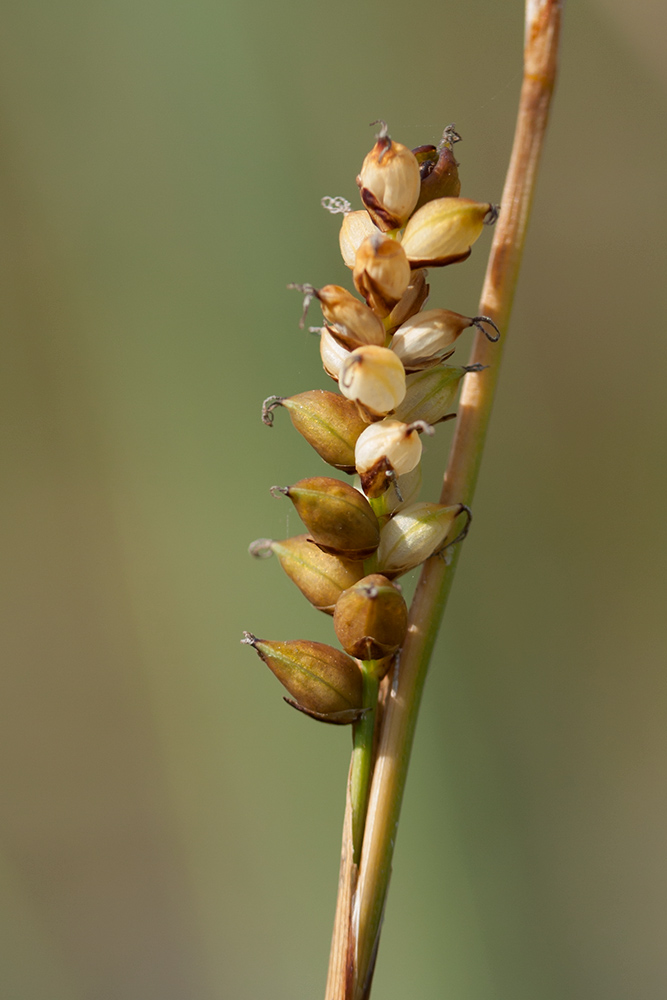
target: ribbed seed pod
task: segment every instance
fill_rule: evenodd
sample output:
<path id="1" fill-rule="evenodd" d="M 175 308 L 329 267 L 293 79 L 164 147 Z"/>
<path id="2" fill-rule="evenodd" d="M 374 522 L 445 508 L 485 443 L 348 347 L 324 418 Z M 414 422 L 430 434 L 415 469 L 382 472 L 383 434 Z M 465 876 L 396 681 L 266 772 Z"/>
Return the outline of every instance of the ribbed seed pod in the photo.
<path id="1" fill-rule="evenodd" d="M 323 315 L 329 331 L 336 340 L 349 350 L 368 344 L 384 346 L 386 339 L 386 332 L 381 321 L 366 304 L 362 303 L 343 287 L 334 285 L 328 285 L 316 291 L 316 295 L 321 304 Z"/>
<path id="2" fill-rule="evenodd" d="M 418 313 L 405 322 L 395 333 L 392 341 L 391 348 L 401 360 L 407 372 L 420 370 L 437 363 L 448 350 L 464 329 L 472 325 L 472 320 L 452 311 L 443 309 L 433 309 Z"/>
<path id="3" fill-rule="evenodd" d="M 402 227 L 412 212 L 419 196 L 421 181 L 419 165 L 414 154 L 404 145 L 392 141 L 387 133 L 385 125 L 377 137 L 375 145 L 365 158 L 357 180 L 362 200 L 376 225 L 385 232 Z"/>
<path id="4" fill-rule="evenodd" d="M 407 507 L 398 513 L 382 527 L 380 544 L 377 555 L 378 570 L 389 578 L 393 578 L 406 572 L 422 563 L 442 547 L 455 519 L 463 509 L 461 504 L 449 506 L 434 503 L 420 502 Z"/>
<path id="5" fill-rule="evenodd" d="M 360 476 L 362 487 L 366 496 L 373 498 L 380 496 L 397 476 L 409 473 L 419 464 L 422 452 L 420 433 L 425 431 L 432 433 L 430 426 L 422 422 L 415 424 L 408 424 L 392 419 L 385 419 L 366 428 L 359 437 L 355 449 L 356 469 Z"/>
<path id="6" fill-rule="evenodd" d="M 402 241 L 402 245 L 408 259 L 413 267 L 423 267 L 442 266 L 466 259 L 470 255 L 472 245 L 481 234 L 485 219 L 494 220 L 493 206 L 489 203 L 480 203 L 467 199 L 449 197 L 429 201 L 414 213 L 406 226 Z"/>
<path id="7" fill-rule="evenodd" d="M 320 354 L 325 372 L 334 380 L 338 381 L 341 369 L 343 364 L 351 352 L 336 340 L 326 327 L 320 331 Z"/>
<path id="8" fill-rule="evenodd" d="M 344 263 L 351 269 L 354 268 L 357 252 L 360 246 L 367 237 L 379 231 L 366 210 L 361 210 L 346 214 L 341 225 L 339 237 L 339 244 Z"/>
<path id="9" fill-rule="evenodd" d="M 406 635 L 408 614 L 406 603 L 399 588 L 381 574 L 372 574 L 365 577 L 343 593 L 339 599 L 334 612 L 334 626 L 337 637 L 346 652 L 362 660 L 375 660 L 392 655 L 401 645 Z"/>
<path id="10" fill-rule="evenodd" d="M 372 310 L 381 318 L 388 316 L 404 294 L 410 282 L 411 276 L 410 265 L 401 243 L 378 232 L 365 239 L 357 251 L 353 273 L 354 282 L 357 289 Z"/>
<path id="11" fill-rule="evenodd" d="M 344 361 L 339 372 L 339 387 L 344 396 L 355 401 L 368 412 L 369 418 L 373 419 L 384 416 L 394 410 L 405 396 L 405 371 L 401 361 L 391 349 L 369 346 L 359 348 L 349 354 Z"/>
<path id="12" fill-rule="evenodd" d="M 439 147 L 430 146 L 423 146 L 413 151 L 420 164 L 421 186 L 416 209 L 432 200 L 445 197 L 459 197 L 461 186 L 458 171 L 458 164 L 453 153 L 453 144 L 461 138 L 450 125 L 444 132 L 443 139 Z"/>
<path id="13" fill-rule="evenodd" d="M 299 481 L 291 487 L 272 487 L 272 494 L 281 493 L 289 497 L 316 544 L 324 551 L 339 555 L 352 560 L 363 560 L 374 553 L 379 543 L 379 524 L 377 518 L 365 497 L 357 490 L 345 483 L 329 477 L 312 477 Z"/>
<path id="14" fill-rule="evenodd" d="M 321 721 L 337 724 L 347 724 L 355 721 L 360 717 L 363 698 L 362 688 L 363 684 L 361 672 L 356 661 L 343 652 L 323 643 L 304 640 L 282 641 L 271 641 L 261 640 L 246 631 L 242 643 L 251 645 L 295 700 L 285 699 L 290 705 Z"/>
<path id="15" fill-rule="evenodd" d="M 362 578 L 364 572 L 362 561 L 353 561 L 322 551 L 306 534 L 279 541 L 261 539 L 251 544 L 250 553 L 257 557 L 264 557 L 272 553 L 276 555 L 283 569 L 311 604 L 317 609 L 325 613 L 333 615 L 335 605 L 342 592 Z"/>
<path id="16" fill-rule="evenodd" d="M 368 425 L 360 416 L 355 403 L 337 394 L 322 390 L 312 390 L 290 397 L 270 397 L 263 403 L 262 420 L 270 427 L 273 422 L 273 409 L 278 406 L 286 408 L 294 426 L 328 464 L 348 473 L 355 472 L 354 450 L 357 438 Z"/>
<path id="17" fill-rule="evenodd" d="M 426 281 L 427 271 L 423 269 L 412 270 L 410 282 L 403 296 L 385 321 L 388 333 L 392 333 L 410 318 L 419 312 L 429 296 L 430 288 Z"/>
<path id="18" fill-rule="evenodd" d="M 407 390 L 405 398 L 396 410 L 395 417 L 407 423 L 417 420 L 423 420 L 432 425 L 437 424 L 449 411 L 456 397 L 461 380 L 467 371 L 474 367 L 458 367 L 443 365 L 438 365 L 427 370 L 408 375 L 406 381 Z M 474 370 L 480 370 L 478 365 Z"/>
<path id="19" fill-rule="evenodd" d="M 395 333 L 390 347 L 401 360 L 407 372 L 421 371 L 437 364 L 451 353 L 451 346 L 462 332 L 469 327 L 475 327 L 491 341 L 496 342 L 501 336 L 493 320 L 486 316 L 467 317 L 446 309 L 433 309 L 416 314 L 404 323 Z M 492 327 L 496 334 L 490 333 L 484 326 L 484 322 Z"/>

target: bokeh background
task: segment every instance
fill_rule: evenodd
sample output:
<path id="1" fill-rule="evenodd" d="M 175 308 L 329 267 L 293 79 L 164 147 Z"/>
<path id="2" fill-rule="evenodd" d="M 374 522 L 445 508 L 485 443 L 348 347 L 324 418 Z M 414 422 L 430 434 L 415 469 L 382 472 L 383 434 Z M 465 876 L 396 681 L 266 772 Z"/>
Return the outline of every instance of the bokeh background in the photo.
<path id="1" fill-rule="evenodd" d="M 245 554 L 249 540 L 299 531 L 291 505 L 269 497 L 268 487 L 325 471 L 280 411 L 271 432 L 258 419 L 263 397 L 326 386 L 313 338 L 297 329 L 300 302 L 287 281 L 348 282 L 337 248 L 337 222 L 318 207 L 322 194 L 356 197 L 355 176 L 380 116 L 408 146 L 436 140 L 445 124 L 456 121 L 465 195 L 499 201 L 520 84 L 521 3 L 296 2 L 292 3 L 25 0 L 3 4 L 1 51 L 0 253 L 3 626 L 0 717 L 0 995 L 10 1000 L 312 1000 L 324 994 L 350 733 L 312 723 L 283 706 L 278 685 L 239 640 L 244 627 L 266 638 L 333 638 L 330 620 L 308 608 L 274 562 L 256 563 Z M 657 0 L 581 0 L 566 11 L 561 75 L 475 514 L 428 683 L 409 781 L 374 992 L 378 1000 L 663 1000 L 667 992 L 664 945 L 667 928 L 667 739 L 665 206 L 666 10 Z M 431 303 L 474 314 L 489 242 L 486 234 L 467 263 L 436 276 Z M 426 499 L 436 499 L 450 429 L 428 444 Z"/>

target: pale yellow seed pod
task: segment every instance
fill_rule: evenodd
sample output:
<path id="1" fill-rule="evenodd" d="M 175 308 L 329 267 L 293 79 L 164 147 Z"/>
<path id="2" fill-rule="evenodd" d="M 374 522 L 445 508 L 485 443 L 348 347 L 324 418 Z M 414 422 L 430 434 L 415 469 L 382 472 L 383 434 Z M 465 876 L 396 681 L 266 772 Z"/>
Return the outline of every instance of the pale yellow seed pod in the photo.
<path id="1" fill-rule="evenodd" d="M 409 506 L 400 511 L 381 528 L 380 543 L 377 553 L 378 571 L 391 578 L 402 574 L 419 565 L 442 547 L 455 519 L 462 510 L 462 506 L 458 504 L 451 506 L 425 502 L 421 502 Z"/>
<path id="2" fill-rule="evenodd" d="M 480 203 L 467 199 L 450 197 L 437 199 L 426 203 L 410 218 L 403 235 L 402 244 L 408 259 L 413 267 L 441 266 L 465 259 L 471 253 L 471 247 L 481 234 L 485 219 L 492 211 L 491 203 Z"/>
<path id="3" fill-rule="evenodd" d="M 394 410 L 404 397 L 406 389 L 405 372 L 402 364 L 398 358 L 390 349 L 370 345 L 353 350 L 344 360 L 339 373 L 339 387 L 342 394 L 348 398 L 354 400 L 366 410 L 372 418 L 382 417 Z"/>
<path id="4" fill-rule="evenodd" d="M 400 243 L 377 232 L 364 240 L 357 252 L 353 274 L 355 286 L 372 310 L 382 318 L 386 317 L 403 296 L 411 280 L 410 264 Z"/>
<path id="5" fill-rule="evenodd" d="M 328 329 L 338 342 L 350 350 L 365 344 L 385 345 L 386 332 L 382 323 L 370 308 L 341 286 L 328 285 L 316 291 Z"/>
<path id="6" fill-rule="evenodd" d="M 395 333 L 392 340 L 391 348 L 401 360 L 407 372 L 418 371 L 438 363 L 464 329 L 472 325 L 472 320 L 457 313 L 443 309 L 433 309 L 418 313 L 405 322 Z"/>
<path id="7" fill-rule="evenodd" d="M 344 263 L 351 269 L 354 268 L 357 251 L 367 237 L 378 231 L 367 211 L 361 210 L 346 214 L 341 225 L 339 237 L 339 244 Z"/>
<path id="8" fill-rule="evenodd" d="M 321 358 L 325 372 L 334 380 L 338 381 L 341 368 L 343 364 L 349 356 L 351 352 L 339 343 L 326 328 L 323 328 L 320 336 L 320 352 Z"/>
<path id="9" fill-rule="evenodd" d="M 414 154 L 405 145 L 392 141 L 389 136 L 381 132 L 373 148 L 364 159 L 357 181 L 362 200 L 376 225 L 384 231 L 402 228 L 416 205 L 420 193 L 421 179 L 419 164 Z"/>
<path id="10" fill-rule="evenodd" d="M 421 462 L 422 446 L 418 428 L 394 419 L 387 418 L 370 425 L 362 431 L 355 445 L 355 464 L 357 472 L 362 475 L 370 470 L 380 461 L 386 461 L 397 475 L 403 475 L 413 470 Z"/>

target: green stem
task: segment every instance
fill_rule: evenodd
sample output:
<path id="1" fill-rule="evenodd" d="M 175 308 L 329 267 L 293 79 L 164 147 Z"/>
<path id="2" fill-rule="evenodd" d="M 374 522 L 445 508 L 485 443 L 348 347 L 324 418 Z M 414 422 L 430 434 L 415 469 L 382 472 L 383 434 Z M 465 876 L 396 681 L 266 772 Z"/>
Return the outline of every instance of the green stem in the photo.
<path id="1" fill-rule="evenodd" d="M 361 661 L 363 681 L 363 707 L 367 710 L 361 721 L 354 725 L 354 740 L 350 780 L 350 797 L 352 809 L 352 820 L 354 863 L 359 865 L 368 803 L 368 796 L 372 771 L 372 752 L 379 684 L 375 660 Z"/>
<path id="2" fill-rule="evenodd" d="M 504 333 L 499 345 L 492 345 L 479 333 L 475 341 L 471 362 L 490 366 L 485 372 L 466 375 L 458 412 L 457 429 L 444 481 L 441 503 L 472 502 L 518 275 L 556 72 L 562 0 L 526 0 L 526 37 L 523 81 L 513 149 L 478 313 L 491 316 Z M 357 954 L 354 1000 L 365 1000 L 369 995 L 407 770 L 422 691 L 431 654 L 458 560 L 458 550 L 449 563 L 433 558 L 425 564 L 411 608 L 408 635 L 402 651 L 392 693 L 383 716 L 370 795 L 355 907 Z"/>

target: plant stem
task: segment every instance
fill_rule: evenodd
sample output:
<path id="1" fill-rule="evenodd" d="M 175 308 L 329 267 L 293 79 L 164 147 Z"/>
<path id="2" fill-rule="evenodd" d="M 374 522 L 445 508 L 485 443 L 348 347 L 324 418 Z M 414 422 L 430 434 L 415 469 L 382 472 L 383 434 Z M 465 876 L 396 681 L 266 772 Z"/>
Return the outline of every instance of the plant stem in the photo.
<path id="1" fill-rule="evenodd" d="M 444 481 L 441 503 L 468 503 L 472 500 L 493 400 L 524 243 L 556 73 L 562 0 L 526 0 L 526 23 L 523 81 L 512 153 L 478 313 L 491 316 L 504 333 L 499 345 L 492 345 L 478 332 L 470 362 L 489 366 L 485 372 L 466 374 L 458 410 L 457 428 Z M 394 844 L 414 731 L 428 664 L 458 560 L 457 550 L 449 562 L 434 557 L 425 564 L 411 608 L 408 633 L 392 683 L 391 691 L 382 720 L 372 781 L 349 940 L 356 942 L 354 987 L 339 986 L 341 997 L 365 1000 L 369 995 L 390 872 Z"/>
<path id="2" fill-rule="evenodd" d="M 363 661 L 361 665 L 363 681 L 363 707 L 368 711 L 354 727 L 354 743 L 350 775 L 350 796 L 352 816 L 353 861 L 358 866 L 360 858 L 368 803 L 368 796 L 372 771 L 373 738 L 377 704 L 379 683 L 375 660 Z"/>

